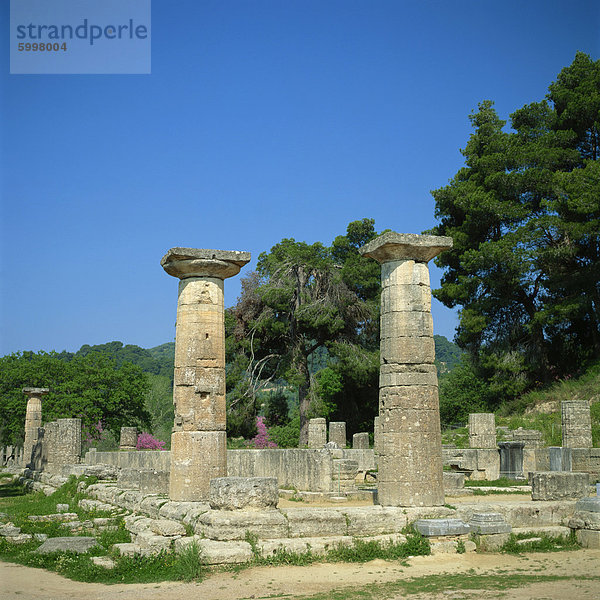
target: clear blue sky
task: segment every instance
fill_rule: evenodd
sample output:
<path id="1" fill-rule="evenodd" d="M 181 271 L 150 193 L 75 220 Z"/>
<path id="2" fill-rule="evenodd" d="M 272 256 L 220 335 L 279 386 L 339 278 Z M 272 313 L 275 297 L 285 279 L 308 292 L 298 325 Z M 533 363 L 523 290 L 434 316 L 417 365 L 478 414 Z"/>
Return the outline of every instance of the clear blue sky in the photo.
<path id="1" fill-rule="evenodd" d="M 444 185 L 462 165 L 461 149 L 471 133 L 468 115 L 482 99 L 493 99 L 502 118 L 527 103 L 542 99 L 561 68 L 571 63 L 577 49 L 599 58 L 599 4 L 594 1 L 374 1 L 152 0 L 152 75 L 9 75 L 8 42 L 0 45 L 1 304 L 0 355 L 22 350 L 77 350 L 80 346 L 117 340 L 149 347 L 173 340 L 178 282 L 162 270 L 158 261 L 170 246 L 184 246 L 251 251 L 254 260 L 284 237 L 329 243 L 354 219 L 375 218 L 376 228 L 418 233 L 436 224 L 431 190 Z M 434 306 L 435 331 L 452 339 L 457 316 L 436 302 Z M 226 305 L 233 305 L 239 292 L 239 276 L 226 281 Z M 0 0 L 0 28 L 8 40 L 8 0 Z M 432 284 L 436 286 L 441 273 L 432 267 Z"/>

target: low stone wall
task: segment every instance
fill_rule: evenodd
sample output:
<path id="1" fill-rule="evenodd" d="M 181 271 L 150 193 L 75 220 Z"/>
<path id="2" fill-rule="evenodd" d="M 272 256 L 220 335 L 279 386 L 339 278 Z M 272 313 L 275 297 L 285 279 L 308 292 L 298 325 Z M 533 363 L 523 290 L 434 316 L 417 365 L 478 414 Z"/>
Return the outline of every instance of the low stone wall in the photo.
<path id="1" fill-rule="evenodd" d="M 170 451 L 124 451 L 100 452 L 91 450 L 87 452 L 83 460 L 84 463 L 89 465 L 102 464 L 113 465 L 125 469 L 149 469 L 159 471 L 169 471 L 170 467 Z"/>
<path id="2" fill-rule="evenodd" d="M 294 488 L 301 490 L 323 492 L 333 491 L 333 452 L 326 450 L 298 449 L 266 449 L 262 450 L 230 450 L 227 454 L 227 469 L 229 477 L 277 477 L 279 488 Z"/>
<path id="3" fill-rule="evenodd" d="M 492 481 L 498 479 L 500 474 L 500 452 L 496 449 L 472 449 L 442 448 L 443 465 L 449 466 L 453 469 L 465 473 L 466 477 L 472 480 L 487 480 Z"/>

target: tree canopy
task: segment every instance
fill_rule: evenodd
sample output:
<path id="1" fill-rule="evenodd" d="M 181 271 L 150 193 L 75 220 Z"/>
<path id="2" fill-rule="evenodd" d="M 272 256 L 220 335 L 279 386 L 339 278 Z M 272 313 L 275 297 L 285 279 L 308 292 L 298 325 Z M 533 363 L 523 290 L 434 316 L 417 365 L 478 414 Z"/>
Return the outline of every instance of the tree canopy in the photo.
<path id="1" fill-rule="evenodd" d="M 43 398 L 43 423 L 66 417 L 80 417 L 90 431 L 100 420 L 104 429 L 112 430 L 117 439 L 121 426 L 148 425 L 151 418 L 145 407 L 145 399 L 148 388 L 147 377 L 139 366 L 127 362 L 119 366 L 108 355 L 98 352 L 92 352 L 83 356 L 75 356 L 70 360 L 56 353 L 37 352 L 25 352 L 0 357 L 0 411 L 2 415 L 0 441 L 5 444 L 22 444 L 27 399 L 22 392 L 22 387 L 50 387 L 50 393 Z"/>
<path id="2" fill-rule="evenodd" d="M 510 117 L 511 130 L 506 131 L 490 100 L 484 101 L 470 118 L 474 131 L 463 151 L 465 163 L 448 185 L 433 191 L 439 224 L 429 232 L 453 237 L 455 247 L 436 258 L 436 264 L 445 270 L 440 287 L 433 294 L 448 307 L 461 307 L 456 342 L 469 353 L 469 364 L 486 382 L 495 404 L 536 385 L 576 372 L 587 361 L 600 356 L 600 170 L 599 159 L 600 127 L 600 62 L 578 52 L 572 64 L 561 71 L 545 99 L 519 108 Z"/>
<path id="3" fill-rule="evenodd" d="M 377 309 L 373 297 L 379 295 L 378 266 L 358 255 L 357 247 L 375 235 L 372 219 L 350 223 L 347 235 L 338 237 L 330 249 L 319 242 L 311 244 L 286 238 L 259 257 L 257 271 L 243 279 L 241 296 L 233 312 L 235 323 L 230 344 L 231 363 L 241 365 L 236 371 L 245 373 L 238 385 L 253 388 L 255 380 L 278 376 L 298 389 L 300 420 L 300 444 L 306 444 L 308 418 L 327 413 L 327 398 L 343 388 L 338 376 L 333 369 L 317 378 L 311 372 L 311 363 L 318 355 L 322 360 L 324 348 L 331 364 L 341 360 L 351 346 L 360 354 L 359 340 L 376 334 Z M 229 368 L 228 377 L 234 375 L 235 369 Z"/>

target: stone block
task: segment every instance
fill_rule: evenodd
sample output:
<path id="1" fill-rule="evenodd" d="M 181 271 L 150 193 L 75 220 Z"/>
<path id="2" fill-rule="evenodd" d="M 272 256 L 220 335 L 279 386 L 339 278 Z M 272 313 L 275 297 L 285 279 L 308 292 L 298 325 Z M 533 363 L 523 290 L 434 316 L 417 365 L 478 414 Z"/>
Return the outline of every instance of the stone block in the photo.
<path id="1" fill-rule="evenodd" d="M 35 552 L 43 554 L 60 551 L 80 553 L 84 553 L 97 545 L 97 540 L 93 537 L 76 536 L 74 537 L 60 537 L 48 538 Z"/>
<path id="2" fill-rule="evenodd" d="M 562 446 L 570 448 L 592 448 L 591 422 L 590 405 L 588 400 L 569 400 L 561 402 L 562 438 Z"/>
<path id="3" fill-rule="evenodd" d="M 160 536 L 170 537 L 177 536 L 182 536 L 186 535 L 185 527 L 179 522 L 167 519 L 159 519 L 151 521 L 150 527 L 151 531 Z"/>
<path id="4" fill-rule="evenodd" d="M 194 537 L 182 538 L 175 542 L 175 551 L 179 553 L 192 544 L 196 543 L 201 553 L 202 561 L 206 564 L 212 565 L 221 564 L 237 564 L 250 561 L 253 557 L 252 549 L 249 543 L 242 541 L 230 541 L 226 542 L 203 539 L 198 536 L 192 536 Z"/>
<path id="5" fill-rule="evenodd" d="M 347 522 L 343 512 L 339 510 L 320 508 L 298 508 L 280 509 L 287 519 L 290 534 L 285 537 L 317 537 L 321 535 L 328 536 L 343 535 L 347 535 Z M 283 537 L 285 536 L 269 536 L 272 537 Z"/>
<path id="6" fill-rule="evenodd" d="M 589 475 L 585 473 L 563 472 L 552 471 L 548 472 L 537 472 L 533 474 L 532 481 L 532 500 L 550 500 L 577 499 L 588 494 L 589 486 Z"/>
<path id="7" fill-rule="evenodd" d="M 353 449 L 369 449 L 369 434 L 366 432 L 362 432 L 360 433 L 355 433 L 353 436 L 353 443 L 352 445 Z"/>
<path id="8" fill-rule="evenodd" d="M 337 444 L 339 448 L 345 448 L 347 444 L 346 433 L 346 422 L 329 422 L 329 442 L 333 442 Z"/>
<path id="9" fill-rule="evenodd" d="M 137 445 L 138 432 L 137 427 L 121 427 L 120 434 L 120 438 L 119 445 L 120 449 L 125 450 L 132 450 L 136 449 Z"/>
<path id="10" fill-rule="evenodd" d="M 472 448 L 496 448 L 496 439 L 495 416 L 493 413 L 474 413 L 469 415 L 469 419 L 468 423 L 469 429 L 469 446 Z"/>
<path id="11" fill-rule="evenodd" d="M 471 518 L 468 524 L 470 528 L 471 532 L 478 534 L 493 534 L 510 533 L 512 529 L 511 525 L 506 522 L 502 514 L 498 513 L 474 513 Z"/>
<path id="12" fill-rule="evenodd" d="M 584 511 L 589 512 L 600 513 L 600 496 L 594 496 L 592 497 L 585 497 L 578 500 L 575 506 L 575 511 Z"/>
<path id="13" fill-rule="evenodd" d="M 429 287 L 409 284 L 388 285 L 383 281 L 381 297 L 381 312 L 382 316 L 392 314 L 399 312 L 431 312 L 431 292 Z"/>
<path id="14" fill-rule="evenodd" d="M 326 420 L 323 418 L 315 418 L 309 420 L 308 427 L 308 447 L 311 449 L 321 449 L 327 442 L 327 437 Z"/>
<path id="15" fill-rule="evenodd" d="M 198 516 L 195 525 L 195 532 L 205 538 L 222 541 L 237 540 L 244 540 L 247 532 L 257 535 L 259 539 L 267 539 L 289 537 L 289 528 L 288 521 L 282 513 L 276 510 L 260 511 L 217 511 L 211 510 Z"/>
<path id="16" fill-rule="evenodd" d="M 498 534 L 485 534 L 480 536 L 479 541 L 479 547 L 481 551 L 496 551 L 500 549 L 510 538 L 510 533 L 502 533 Z"/>
<path id="17" fill-rule="evenodd" d="M 430 286 L 429 270 L 426 264 L 412 260 L 408 260 L 400 262 L 394 261 L 381 264 L 381 276 L 386 285 L 407 285 Z"/>
<path id="18" fill-rule="evenodd" d="M 278 552 L 283 551 L 298 553 L 305 553 L 308 551 L 315 554 L 322 554 L 339 546 L 351 546 L 354 538 L 347 536 L 330 536 L 326 537 L 314 537 L 292 538 L 286 538 L 274 540 L 259 541 L 258 546 L 264 557 L 274 555 Z"/>
<path id="19" fill-rule="evenodd" d="M 342 513 L 345 517 L 347 527 L 344 535 L 357 536 L 368 536 L 386 534 L 397 532 L 403 529 L 407 523 L 407 517 L 404 510 L 398 507 L 369 506 L 367 507 L 350 507 L 343 509 Z"/>
<path id="20" fill-rule="evenodd" d="M 249 477 L 221 477 L 210 480 L 209 503 L 212 509 L 219 510 L 263 510 L 269 508 L 276 508 L 279 499 L 277 478 Z"/>
<path id="21" fill-rule="evenodd" d="M 413 526 L 418 532 L 427 537 L 438 536 L 454 536 L 466 534 L 470 533 L 470 528 L 468 524 L 459 519 L 421 519 L 414 522 Z"/>
<path id="22" fill-rule="evenodd" d="M 465 481 L 465 477 L 464 473 L 444 471 L 443 474 L 443 482 L 445 490 L 456 490 L 464 488 Z"/>
<path id="23" fill-rule="evenodd" d="M 180 502 L 168 501 L 160 507 L 159 512 L 160 517 L 179 521 L 186 522 L 188 515 L 200 513 L 208 511 L 210 507 L 208 503 L 196 502 Z"/>
<path id="24" fill-rule="evenodd" d="M 382 338 L 380 342 L 381 363 L 394 363 L 411 364 L 426 363 L 433 364 L 435 357 L 435 352 L 434 341 L 432 337 L 400 337 L 396 338 Z"/>
<path id="25" fill-rule="evenodd" d="M 600 530 L 589 530 L 581 529 L 576 531 L 576 536 L 578 541 L 584 548 L 595 549 L 600 549 Z"/>

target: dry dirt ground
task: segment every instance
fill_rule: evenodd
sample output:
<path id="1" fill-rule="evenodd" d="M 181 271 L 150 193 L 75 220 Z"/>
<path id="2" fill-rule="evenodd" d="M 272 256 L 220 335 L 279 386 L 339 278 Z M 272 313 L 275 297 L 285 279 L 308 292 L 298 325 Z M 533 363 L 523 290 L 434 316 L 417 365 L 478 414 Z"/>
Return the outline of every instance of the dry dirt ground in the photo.
<path id="1" fill-rule="evenodd" d="M 157 584 L 105 585 L 74 582 L 50 572 L 0 562 L 0 599 L 5 600 L 61 600 L 65 599 L 104 600 L 229 600 L 277 598 L 293 599 L 320 593 L 320 599 L 327 598 L 335 591 L 347 590 L 349 599 L 360 597 L 359 590 L 365 586 L 377 591 L 373 597 L 379 600 L 399 600 L 405 598 L 416 600 L 508 598 L 512 600 L 600 600 L 600 581 L 583 580 L 583 576 L 600 576 L 600 550 L 580 550 L 571 552 L 535 553 L 519 556 L 492 554 L 441 555 L 411 558 L 407 567 L 397 563 L 378 560 L 359 565 L 346 563 L 318 564 L 302 567 L 262 567 L 233 572 L 216 572 L 200 583 L 177 583 L 169 582 Z M 434 593 L 418 593 L 407 596 L 386 588 L 386 583 L 402 579 L 419 578 L 433 575 L 461 573 L 468 579 L 471 575 L 561 575 L 571 579 L 526 585 L 504 591 L 482 590 L 464 590 L 456 591 L 440 589 Z"/>

